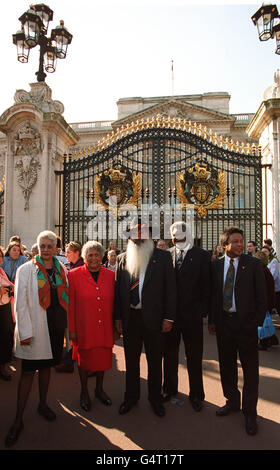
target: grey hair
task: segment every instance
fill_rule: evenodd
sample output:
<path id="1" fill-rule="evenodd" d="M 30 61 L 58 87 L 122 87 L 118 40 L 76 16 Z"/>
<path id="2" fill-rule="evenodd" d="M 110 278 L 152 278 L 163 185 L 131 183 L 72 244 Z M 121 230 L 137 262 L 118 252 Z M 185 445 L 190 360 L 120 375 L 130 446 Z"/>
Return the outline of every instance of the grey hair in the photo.
<path id="1" fill-rule="evenodd" d="M 96 241 L 87 241 L 83 246 L 81 255 L 83 259 L 86 259 L 87 254 L 90 249 L 92 249 L 97 250 L 102 257 L 103 257 L 104 253 L 104 248 L 101 243 L 100 243 Z"/>
<path id="2" fill-rule="evenodd" d="M 45 238 L 49 239 L 51 241 L 55 247 L 57 243 L 57 237 L 55 233 L 51 231 L 45 230 L 40 233 L 37 238 L 37 242 L 38 248 L 40 245 L 40 241 Z"/>
<path id="3" fill-rule="evenodd" d="M 170 228 L 171 237 L 173 234 L 173 229 L 179 227 L 177 228 L 181 228 L 183 232 L 186 232 L 187 230 L 187 226 L 186 222 L 182 221 L 178 221 L 174 223 L 173 223 Z"/>

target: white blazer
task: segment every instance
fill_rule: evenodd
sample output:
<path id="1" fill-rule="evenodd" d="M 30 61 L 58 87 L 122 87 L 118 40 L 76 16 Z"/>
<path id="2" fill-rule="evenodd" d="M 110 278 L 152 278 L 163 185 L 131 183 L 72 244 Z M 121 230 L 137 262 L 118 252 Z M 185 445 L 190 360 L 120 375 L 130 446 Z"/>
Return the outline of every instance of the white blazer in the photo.
<path id="1" fill-rule="evenodd" d="M 31 261 L 19 267 L 16 274 L 15 285 L 15 316 L 16 320 L 15 337 L 15 349 L 14 353 L 16 357 L 24 359 L 34 360 L 43 359 L 52 359 L 52 354 L 47 319 L 47 312 L 40 306 L 39 302 L 37 276 L 38 267 Z M 30 345 L 21 346 L 19 342 L 27 338 L 32 338 Z"/>

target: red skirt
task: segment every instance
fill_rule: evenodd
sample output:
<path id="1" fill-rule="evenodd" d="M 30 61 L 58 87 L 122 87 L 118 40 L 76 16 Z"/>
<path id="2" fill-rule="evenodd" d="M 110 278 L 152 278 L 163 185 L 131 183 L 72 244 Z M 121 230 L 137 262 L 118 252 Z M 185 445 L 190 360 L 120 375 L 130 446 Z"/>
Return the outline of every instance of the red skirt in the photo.
<path id="1" fill-rule="evenodd" d="M 103 371 L 108 370 L 112 368 L 112 348 L 100 347 L 95 347 L 91 349 L 82 349 L 73 344 L 73 351 L 72 358 L 77 361 L 78 366 L 85 370 L 92 371 Z"/>

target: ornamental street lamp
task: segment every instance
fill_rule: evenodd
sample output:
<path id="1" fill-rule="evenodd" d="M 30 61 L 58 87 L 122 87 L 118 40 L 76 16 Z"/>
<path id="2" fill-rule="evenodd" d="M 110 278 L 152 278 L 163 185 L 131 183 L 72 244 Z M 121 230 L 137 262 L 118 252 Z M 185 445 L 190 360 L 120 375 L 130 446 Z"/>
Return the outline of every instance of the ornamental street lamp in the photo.
<path id="1" fill-rule="evenodd" d="M 63 21 L 60 21 L 60 25 L 51 31 L 51 36 L 47 37 L 49 23 L 53 18 L 53 12 L 46 4 L 30 5 L 30 7 L 19 19 L 21 23 L 21 30 L 13 35 L 13 42 L 17 47 L 17 56 L 19 61 L 27 64 L 29 56 L 29 50 L 39 45 L 40 47 L 39 69 L 36 73 L 38 82 L 44 82 L 46 77 L 44 70 L 49 73 L 53 73 L 56 68 L 56 58 L 62 59 L 66 57 L 68 45 L 71 43 L 73 37 L 65 27 Z"/>
<path id="2" fill-rule="evenodd" d="M 276 49 L 275 53 L 280 55 L 280 18 L 277 7 L 278 6 L 269 4 L 265 5 L 263 4 L 259 9 L 252 17 L 252 21 L 257 27 L 260 41 L 267 41 L 267 40 L 275 37 L 276 41 Z"/>

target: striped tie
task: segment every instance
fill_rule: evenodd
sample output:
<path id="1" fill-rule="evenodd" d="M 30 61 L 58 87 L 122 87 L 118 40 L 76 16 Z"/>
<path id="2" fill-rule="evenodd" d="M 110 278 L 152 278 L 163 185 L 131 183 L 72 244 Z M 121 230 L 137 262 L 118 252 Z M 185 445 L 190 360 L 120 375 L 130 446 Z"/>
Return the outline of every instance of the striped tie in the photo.
<path id="1" fill-rule="evenodd" d="M 183 252 L 185 251 L 181 250 L 180 249 L 179 255 L 176 262 L 176 268 L 179 270 L 180 269 L 183 262 Z"/>
<path id="2" fill-rule="evenodd" d="M 233 265 L 234 260 L 232 258 L 230 261 L 230 265 L 227 272 L 226 277 L 224 288 L 223 297 L 223 308 L 225 311 L 229 311 L 232 306 L 233 291 L 234 285 L 235 272 L 234 263 Z"/>
<path id="3" fill-rule="evenodd" d="M 139 304 L 140 300 L 139 295 L 139 279 L 138 279 L 134 277 L 131 278 L 130 291 L 130 304 L 135 307 Z"/>

